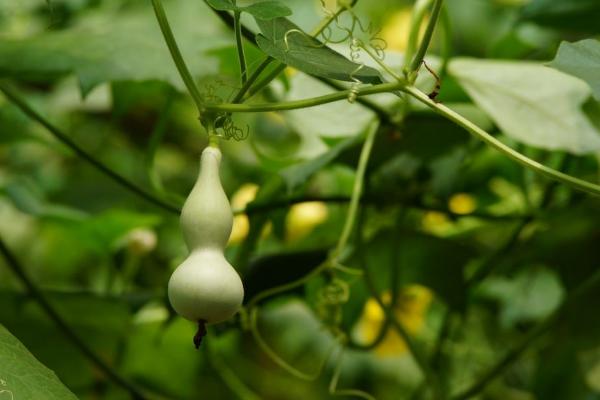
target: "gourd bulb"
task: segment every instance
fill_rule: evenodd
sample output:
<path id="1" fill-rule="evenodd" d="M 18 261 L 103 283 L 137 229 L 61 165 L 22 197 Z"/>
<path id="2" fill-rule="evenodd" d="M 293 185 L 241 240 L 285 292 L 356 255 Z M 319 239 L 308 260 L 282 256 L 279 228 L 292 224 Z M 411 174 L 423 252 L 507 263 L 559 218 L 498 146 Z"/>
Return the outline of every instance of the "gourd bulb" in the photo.
<path id="1" fill-rule="evenodd" d="M 225 258 L 223 252 L 232 229 L 233 216 L 231 207 L 221 184 L 219 174 L 221 154 L 217 148 L 208 147 L 202 153 L 198 178 L 183 207 L 180 220 L 184 239 L 190 254 L 171 276 L 168 286 L 168 296 L 172 306 L 179 315 L 199 324 L 199 330 L 194 340 L 197 348 L 205 331 L 204 324 L 218 323 L 230 318 L 240 309 L 244 294 L 242 282 L 238 274 Z"/>

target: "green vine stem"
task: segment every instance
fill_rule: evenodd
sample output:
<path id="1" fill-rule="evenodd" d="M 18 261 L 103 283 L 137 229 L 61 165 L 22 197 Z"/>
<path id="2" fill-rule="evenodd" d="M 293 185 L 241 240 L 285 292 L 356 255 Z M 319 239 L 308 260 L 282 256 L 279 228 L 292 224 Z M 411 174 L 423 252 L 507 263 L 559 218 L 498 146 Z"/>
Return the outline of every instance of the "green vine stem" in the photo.
<path id="1" fill-rule="evenodd" d="M 408 76 L 410 66 L 417 48 L 423 23 L 428 10 L 433 2 L 433 0 L 417 0 L 412 9 L 411 21 L 406 50 L 404 54 L 404 64 L 403 69 L 405 76 Z"/>
<path id="2" fill-rule="evenodd" d="M 363 191 L 364 181 L 366 170 L 373 146 L 374 141 L 379 128 L 378 123 L 373 123 L 368 129 L 367 135 L 360 154 L 356 174 L 354 181 L 350 203 L 344 225 L 337 245 L 332 255 L 330 256 L 333 264 L 336 264 L 346 247 L 349 239 L 353 231 L 360 201 Z"/>
<path id="3" fill-rule="evenodd" d="M 68 147 L 79 157 L 123 187 L 134 193 L 148 202 L 169 212 L 178 215 L 180 211 L 179 207 L 171 204 L 157 197 L 143 189 L 111 169 L 91 154 L 77 145 L 77 144 L 58 128 L 51 124 L 48 120 L 35 110 L 22 98 L 18 92 L 6 83 L 0 81 L 0 91 L 16 106 L 26 115 L 41 125 L 47 130 L 59 141 Z"/>
<path id="4" fill-rule="evenodd" d="M 574 177 L 551 168 L 531 159 L 506 145 L 476 125 L 472 122 L 441 103 L 437 103 L 428 98 L 428 96 L 413 86 L 407 86 L 401 89 L 429 107 L 434 111 L 452 121 L 465 129 L 471 134 L 518 163 L 531 170 L 581 191 L 600 196 L 600 186 Z"/>
<path id="5" fill-rule="evenodd" d="M 30 295 L 68 340 L 94 365 L 109 379 L 114 383 L 128 392 L 135 399 L 161 398 L 156 395 L 150 395 L 127 380 L 116 371 L 96 354 L 92 350 L 71 328 L 51 304 L 43 293 L 28 275 L 23 267 L 4 242 L 0 237 L 0 252 L 5 260 L 6 264 L 25 287 Z"/>
<path id="6" fill-rule="evenodd" d="M 240 22 L 241 14 L 238 10 L 234 14 L 234 30 L 236 42 L 236 46 L 238 55 L 238 59 L 240 66 L 241 81 L 243 86 L 247 82 L 248 78 L 247 71 L 247 66 L 245 54 L 243 44 L 243 39 Z"/>
<path id="7" fill-rule="evenodd" d="M 411 62 L 407 75 L 410 82 L 414 82 L 417 73 L 422 63 L 431 41 L 441 10 L 443 4 L 443 0 L 434 0 L 433 7 L 427 27 L 420 44 L 414 57 Z"/>
<path id="8" fill-rule="evenodd" d="M 312 107 L 333 102 L 347 99 L 348 95 L 352 92 L 350 89 L 341 91 L 317 97 L 292 101 L 277 103 L 253 104 L 235 104 L 231 103 L 213 104 L 206 104 L 203 108 L 204 111 L 214 112 L 249 113 L 289 110 Z M 363 96 L 380 93 L 395 91 L 404 87 L 404 82 L 393 82 L 374 85 L 360 90 L 357 96 Z"/>
<path id="9" fill-rule="evenodd" d="M 161 0 L 152 0 L 153 7 L 158 23 L 173 60 L 182 79 L 188 91 L 199 110 L 201 110 L 204 101 L 186 64 L 183 58 L 172 31 L 162 4 Z"/>

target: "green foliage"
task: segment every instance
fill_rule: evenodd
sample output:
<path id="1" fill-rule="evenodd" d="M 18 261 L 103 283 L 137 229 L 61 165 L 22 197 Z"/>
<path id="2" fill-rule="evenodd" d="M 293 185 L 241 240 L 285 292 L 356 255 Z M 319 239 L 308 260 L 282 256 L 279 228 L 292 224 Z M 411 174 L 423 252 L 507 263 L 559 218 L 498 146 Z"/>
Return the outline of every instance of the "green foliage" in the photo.
<path id="1" fill-rule="evenodd" d="M 314 39 L 289 20 L 285 18 L 276 18 L 268 21 L 264 21 L 257 18 L 256 21 L 261 30 L 262 34 L 257 36 L 257 45 L 268 55 L 288 65 L 315 76 L 353 82 L 355 78 L 364 83 L 378 83 L 383 82 L 380 73 L 371 67 L 365 66 L 361 67 L 330 48 L 326 44 Z"/>
<path id="2" fill-rule="evenodd" d="M 407 86 L 404 63 L 408 31 L 420 32 L 409 17 L 413 1 L 347 1 L 163 0 L 166 18 L 195 85 L 201 102 L 191 102 L 147 0 L 0 1 L 0 79 L 0 129 L 0 399 L 40 398 L 121 400 L 139 392 L 147 399 L 324 399 L 343 394 L 380 400 L 416 399 L 591 400 L 600 396 L 600 347 L 598 250 L 600 218 L 597 181 L 600 144 L 600 53 L 597 39 L 598 1 L 554 0 L 445 1 L 430 44 L 414 38 L 426 55 L 414 86 Z M 198 353 L 191 340 L 198 326 L 177 316 L 166 297 L 168 278 L 187 256 L 176 213 L 197 177 L 199 155 L 207 144 L 208 122 L 249 133 L 246 141 L 217 140 L 223 155 L 220 179 L 236 213 L 232 239 L 224 254 L 245 282 L 244 310 L 231 320 L 211 327 Z M 243 42 L 249 82 L 241 81 L 238 40 Z M 241 14 L 241 37 L 232 30 L 236 14 Z"/>
<path id="3" fill-rule="evenodd" d="M 488 60 L 463 60 L 457 59 L 452 61 L 449 71 L 461 84 L 478 105 L 489 114 L 505 134 L 526 144 L 550 150 L 564 150 L 576 154 L 591 153 L 600 150 L 600 132 L 587 117 L 582 108 L 591 95 L 589 87 L 578 80 L 564 74 L 560 74 L 542 65 L 531 63 Z"/>
<path id="4" fill-rule="evenodd" d="M 12 399 L 19 398 L 45 398 L 50 400 L 55 399 L 76 399 L 77 397 L 64 386 L 53 372 L 41 364 L 4 326 L 0 324 L 0 375 L 2 379 L 0 382 L 0 395 L 4 398 L 8 398 Z"/>
<path id="5" fill-rule="evenodd" d="M 600 80 L 597 73 L 598 68 L 600 65 L 600 43 L 598 40 L 588 39 L 574 43 L 562 42 L 559 48 L 555 58 L 549 65 L 554 68 L 572 75 L 586 81 L 592 89 L 595 99 L 600 101 Z"/>
<path id="6" fill-rule="evenodd" d="M 600 32 L 597 22 L 600 17 L 600 5 L 595 0 L 535 0 L 523 7 L 522 16 L 525 19 L 534 21 L 542 25 L 556 28 L 572 30 L 577 32 L 594 33 Z"/>
<path id="7" fill-rule="evenodd" d="M 29 38 L 4 40 L 0 43 L 0 76 L 39 80 L 60 76 L 69 73 L 77 74 L 83 97 L 98 85 L 105 82 L 162 80 L 181 88 L 180 80 L 149 8 L 143 12 L 104 12 L 94 16 L 83 18 L 78 25 L 66 31 L 46 32 Z M 177 22 L 175 34 L 181 36 L 182 46 L 184 54 L 203 54 L 220 47 L 224 47 L 229 43 L 208 17 L 209 10 L 201 1 L 196 2 L 176 2 L 167 10 Z M 206 74 L 215 73 L 218 67 L 215 58 L 206 57 L 192 57 L 192 71 Z M 211 42 L 196 39 L 211 35 Z"/>
<path id="8" fill-rule="evenodd" d="M 285 17 L 291 15 L 292 13 L 291 9 L 277 1 L 265 1 L 252 4 L 248 6 L 237 6 L 229 0 L 207 0 L 206 2 L 212 7 L 217 10 L 226 11 L 245 12 L 260 20 L 270 20 L 281 17 Z"/>

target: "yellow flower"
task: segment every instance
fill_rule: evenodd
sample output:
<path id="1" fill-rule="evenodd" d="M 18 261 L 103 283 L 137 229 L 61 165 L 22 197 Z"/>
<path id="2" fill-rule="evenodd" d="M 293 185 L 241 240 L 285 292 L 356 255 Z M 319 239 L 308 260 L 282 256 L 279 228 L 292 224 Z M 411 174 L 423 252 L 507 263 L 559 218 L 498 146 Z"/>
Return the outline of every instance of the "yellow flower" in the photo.
<path id="1" fill-rule="evenodd" d="M 422 330 L 424 323 L 426 314 L 433 299 L 433 294 L 431 290 L 423 286 L 414 284 L 407 286 L 400 292 L 394 312 L 397 319 L 411 336 L 418 334 Z M 385 318 L 385 314 L 375 299 L 371 298 L 366 303 L 356 329 L 357 335 L 360 341 L 366 343 L 372 342 L 378 335 L 384 324 Z M 390 328 L 383 339 L 375 349 L 375 353 L 379 356 L 396 356 L 405 353 L 407 349 L 405 341 L 402 338 L 394 329 Z M 389 292 L 383 294 L 382 299 L 385 304 L 390 304 L 391 296 Z"/>

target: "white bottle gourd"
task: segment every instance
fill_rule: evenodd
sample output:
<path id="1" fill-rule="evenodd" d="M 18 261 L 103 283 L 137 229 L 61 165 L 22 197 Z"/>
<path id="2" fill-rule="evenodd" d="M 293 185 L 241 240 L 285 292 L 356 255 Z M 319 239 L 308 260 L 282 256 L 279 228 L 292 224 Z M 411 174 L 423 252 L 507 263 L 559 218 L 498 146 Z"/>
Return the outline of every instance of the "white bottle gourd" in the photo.
<path id="1" fill-rule="evenodd" d="M 193 341 L 198 349 L 205 332 L 205 325 L 221 322 L 230 318 L 240 309 L 244 294 L 243 284 L 238 274 L 225 258 L 223 252 L 231 233 L 233 218 L 231 207 L 221 184 L 219 173 L 221 154 L 220 149 L 208 146 L 202 153 L 198 178 L 182 209 L 180 221 L 184 239 L 190 254 L 171 276 L 168 286 L 168 296 L 171 304 L 177 313 L 187 319 L 198 323 L 199 329 Z"/>

